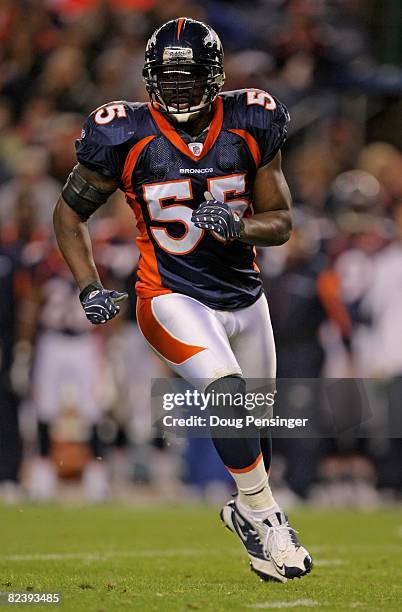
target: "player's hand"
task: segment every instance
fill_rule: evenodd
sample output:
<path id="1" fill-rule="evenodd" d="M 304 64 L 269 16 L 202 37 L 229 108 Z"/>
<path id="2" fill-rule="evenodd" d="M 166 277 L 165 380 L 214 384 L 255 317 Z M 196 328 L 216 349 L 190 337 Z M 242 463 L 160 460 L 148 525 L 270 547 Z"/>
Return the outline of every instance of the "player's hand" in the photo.
<path id="1" fill-rule="evenodd" d="M 241 235 L 242 227 L 242 222 L 237 212 L 232 210 L 227 204 L 212 198 L 212 196 L 209 192 L 205 192 L 204 196 L 206 199 L 192 214 L 192 221 L 196 227 L 216 232 L 221 238 L 227 241 L 238 239 Z"/>
<path id="2" fill-rule="evenodd" d="M 120 309 L 119 303 L 127 299 L 128 295 L 127 293 L 104 289 L 100 283 L 91 283 L 80 292 L 80 300 L 87 318 L 94 325 L 102 324 L 112 319 L 119 313 Z"/>

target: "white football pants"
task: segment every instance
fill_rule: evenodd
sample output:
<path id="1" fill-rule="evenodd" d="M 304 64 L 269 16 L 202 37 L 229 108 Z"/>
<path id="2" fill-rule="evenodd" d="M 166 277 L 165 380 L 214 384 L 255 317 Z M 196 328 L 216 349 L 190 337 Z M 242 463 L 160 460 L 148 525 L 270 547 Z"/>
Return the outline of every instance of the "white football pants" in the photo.
<path id="1" fill-rule="evenodd" d="M 276 375 L 276 362 L 275 345 L 267 301 L 264 294 L 251 306 L 234 311 L 215 310 L 186 295 L 175 293 L 170 293 L 150 298 L 139 298 L 137 304 L 137 319 L 140 330 L 150 346 L 169 367 L 195 387 L 204 389 L 212 382 L 222 377 L 236 374 L 245 378 L 274 379 Z"/>

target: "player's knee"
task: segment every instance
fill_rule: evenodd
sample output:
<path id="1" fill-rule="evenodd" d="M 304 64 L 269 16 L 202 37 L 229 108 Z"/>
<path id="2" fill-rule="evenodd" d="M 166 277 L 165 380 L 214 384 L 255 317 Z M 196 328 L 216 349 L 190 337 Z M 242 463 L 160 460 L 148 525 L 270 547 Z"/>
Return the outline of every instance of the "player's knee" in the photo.
<path id="1" fill-rule="evenodd" d="M 219 378 L 210 383 L 206 389 L 206 392 L 222 393 L 245 392 L 246 387 L 246 383 L 244 378 L 240 376 L 234 374 Z"/>
<path id="2" fill-rule="evenodd" d="M 208 408 L 210 415 L 216 415 L 220 417 L 232 418 L 240 415 L 244 409 L 244 398 L 246 390 L 246 383 L 243 377 L 234 375 L 230 375 L 218 379 L 209 384 L 206 390 L 206 394 L 209 394 Z"/>

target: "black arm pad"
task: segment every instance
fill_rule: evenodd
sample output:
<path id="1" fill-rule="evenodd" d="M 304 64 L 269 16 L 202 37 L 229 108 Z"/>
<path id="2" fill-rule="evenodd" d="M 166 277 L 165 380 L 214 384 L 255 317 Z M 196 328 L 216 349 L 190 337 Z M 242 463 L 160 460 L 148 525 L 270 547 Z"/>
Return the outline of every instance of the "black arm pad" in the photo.
<path id="1" fill-rule="evenodd" d="M 69 176 L 62 190 L 62 196 L 65 202 L 85 221 L 102 205 L 106 202 L 109 197 L 116 189 L 112 189 L 107 191 L 96 187 L 87 182 L 87 180 L 80 175 L 78 171 L 78 166 L 75 166 Z"/>

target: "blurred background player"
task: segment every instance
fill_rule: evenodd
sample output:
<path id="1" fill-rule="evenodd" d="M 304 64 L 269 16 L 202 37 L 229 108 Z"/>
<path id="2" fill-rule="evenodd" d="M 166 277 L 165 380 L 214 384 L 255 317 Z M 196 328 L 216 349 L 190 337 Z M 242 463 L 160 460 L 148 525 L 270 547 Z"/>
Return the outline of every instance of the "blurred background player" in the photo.
<path id="1" fill-rule="evenodd" d="M 73 280 L 52 238 L 25 247 L 23 255 L 27 271 L 25 294 L 21 304 L 19 323 L 17 333 L 19 346 L 25 346 L 28 352 L 35 342 L 36 349 L 33 361 L 31 398 L 36 411 L 40 457 L 31 465 L 29 489 L 33 499 L 48 499 L 55 496 L 58 472 L 65 476 L 83 475 L 87 496 L 95 501 L 106 498 L 108 485 L 107 471 L 102 462 L 103 456 L 96 427 L 100 420 L 104 407 L 102 403 L 102 362 L 98 344 L 102 339 L 94 334 L 77 301 L 77 291 Z M 16 362 L 13 367 L 15 373 L 20 365 Z M 29 381 L 29 364 L 26 375 Z"/>

